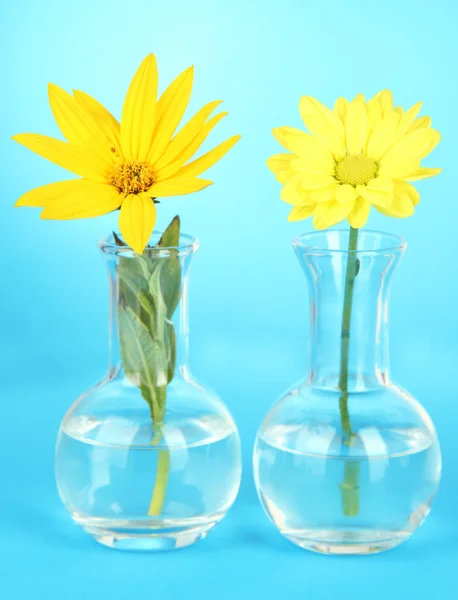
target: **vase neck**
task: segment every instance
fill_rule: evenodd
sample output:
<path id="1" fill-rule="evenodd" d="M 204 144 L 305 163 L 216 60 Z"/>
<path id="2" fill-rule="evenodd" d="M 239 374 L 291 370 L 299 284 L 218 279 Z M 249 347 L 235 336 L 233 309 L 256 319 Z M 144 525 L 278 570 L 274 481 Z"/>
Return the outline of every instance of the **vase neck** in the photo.
<path id="1" fill-rule="evenodd" d="M 110 293 L 109 356 L 109 373 L 118 376 L 124 376 L 129 354 L 135 352 L 135 348 L 127 352 L 126 339 L 128 344 L 130 339 L 140 347 L 148 362 L 164 366 L 164 372 L 168 369 L 167 384 L 175 377 L 187 375 L 189 370 L 188 288 L 191 262 L 196 250 L 171 256 L 167 251 L 147 256 L 111 254 L 106 255 L 109 275 Z M 155 352 L 148 353 L 149 345 Z M 130 321 L 126 321 L 126 314 L 130 315 Z"/>
<path id="2" fill-rule="evenodd" d="M 347 251 L 348 233 L 332 231 L 320 234 L 310 234 L 298 239 L 303 241 L 295 244 L 295 249 L 309 285 L 311 322 L 309 339 L 308 380 L 310 385 L 337 390 L 342 388 L 342 373 L 346 367 L 345 386 L 348 391 L 358 391 L 386 384 L 389 380 L 389 342 L 388 319 L 389 286 L 394 269 L 403 253 L 404 247 L 382 248 L 387 245 L 384 234 L 361 232 L 356 251 Z M 303 240 L 314 235 L 323 237 L 323 249 L 305 244 Z M 355 278 L 349 277 L 349 271 Z"/>

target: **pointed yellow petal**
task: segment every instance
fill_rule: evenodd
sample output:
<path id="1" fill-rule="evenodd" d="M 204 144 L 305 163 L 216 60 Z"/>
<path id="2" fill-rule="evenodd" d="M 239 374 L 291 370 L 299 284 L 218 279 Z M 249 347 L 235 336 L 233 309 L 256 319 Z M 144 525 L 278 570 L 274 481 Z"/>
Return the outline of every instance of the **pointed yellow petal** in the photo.
<path id="1" fill-rule="evenodd" d="M 413 122 L 408 130 L 408 133 L 412 132 L 418 129 L 431 127 L 432 122 L 430 117 L 426 116 L 424 116 L 417 119 Z"/>
<path id="2" fill-rule="evenodd" d="M 418 102 L 406 111 L 402 113 L 399 125 L 397 132 L 397 139 L 400 140 L 408 131 L 414 122 L 416 118 L 422 107 L 422 103 Z"/>
<path id="3" fill-rule="evenodd" d="M 299 108 L 301 117 L 311 134 L 315 135 L 331 152 L 336 160 L 341 160 L 344 155 L 344 139 L 345 137 L 343 124 L 339 117 L 332 111 L 315 99 L 309 96 L 305 96 L 300 99 Z"/>
<path id="4" fill-rule="evenodd" d="M 413 203 L 406 193 L 401 193 L 398 195 L 394 196 L 390 205 L 387 209 L 377 206 L 377 210 L 386 216 L 397 218 L 406 218 L 414 214 L 414 207 Z"/>
<path id="5" fill-rule="evenodd" d="M 182 118 L 190 99 L 192 89 L 194 69 L 190 67 L 177 77 L 169 86 L 162 95 L 157 104 L 156 121 L 156 125 L 153 136 L 153 140 L 147 160 L 148 164 L 154 164 L 163 154 Z"/>
<path id="6" fill-rule="evenodd" d="M 291 162 L 291 168 L 296 171 L 306 174 L 323 174 L 332 176 L 335 172 L 335 165 L 334 161 L 328 161 L 319 152 L 314 155 L 310 155 L 306 158 L 294 158 Z"/>
<path id="7" fill-rule="evenodd" d="M 323 202 L 327 202 L 331 200 L 335 200 L 338 186 L 337 184 L 330 185 L 332 186 L 313 191 L 310 195 L 310 199 L 312 203 Z"/>
<path id="8" fill-rule="evenodd" d="M 391 193 L 393 192 L 394 184 L 393 179 L 386 177 L 378 176 L 367 183 L 366 188 L 372 191 L 376 191 L 380 192 Z"/>
<path id="9" fill-rule="evenodd" d="M 349 102 L 345 99 L 346 98 L 340 97 L 335 101 L 334 107 L 334 111 L 343 123 L 345 122 L 345 117 Z"/>
<path id="10" fill-rule="evenodd" d="M 155 124 L 156 105 L 158 77 L 155 55 L 151 54 L 143 60 L 130 85 L 123 106 L 121 124 L 121 142 L 123 155 L 129 160 L 137 160 L 145 163 L 151 146 Z"/>
<path id="11" fill-rule="evenodd" d="M 99 129 L 106 137 L 110 144 L 110 150 L 115 156 L 121 154 L 120 129 L 120 125 L 116 118 L 100 103 L 95 99 L 84 92 L 78 90 L 74 90 L 74 96 L 77 102 L 86 113 L 91 116 L 93 120 L 97 125 Z"/>
<path id="12" fill-rule="evenodd" d="M 329 150 L 323 147 L 318 139 L 304 132 L 300 132 L 299 134 L 282 131 L 277 130 L 277 135 L 280 135 L 285 141 L 285 146 L 299 158 L 301 162 L 297 164 L 297 170 L 305 170 L 307 164 L 319 164 L 319 168 L 323 170 L 327 173 L 332 173 L 335 171 L 336 163 Z M 306 170 L 303 172 L 309 172 Z"/>
<path id="13" fill-rule="evenodd" d="M 94 153 L 110 168 L 113 162 L 113 155 L 110 150 L 110 146 L 108 141 L 105 136 L 101 136 L 97 126 L 93 120 L 82 108 L 75 98 L 54 84 L 49 84 L 48 89 L 49 101 L 53 114 L 61 132 L 71 145 L 78 146 L 89 150 Z"/>
<path id="14" fill-rule="evenodd" d="M 314 210 L 315 206 L 313 204 L 308 206 L 294 206 L 290 212 L 288 216 L 288 221 L 292 222 L 302 220 L 308 218 L 313 215 Z"/>
<path id="15" fill-rule="evenodd" d="M 286 183 L 287 180 L 294 175 L 294 171 L 290 168 L 291 161 L 296 155 L 285 153 L 281 153 L 272 156 L 268 159 L 266 163 L 269 169 L 274 173 L 277 180 L 281 183 Z"/>
<path id="16" fill-rule="evenodd" d="M 301 182 L 302 189 L 311 191 L 331 186 L 336 184 L 337 182 L 335 178 L 329 175 L 325 175 L 315 174 L 307 175 L 303 174 Z"/>
<path id="17" fill-rule="evenodd" d="M 201 129 L 191 142 L 176 156 L 175 160 L 156 172 L 157 181 L 161 181 L 175 175 L 185 164 L 189 160 L 190 160 L 203 144 L 214 127 L 229 113 L 224 112 L 216 115 L 209 120 Z"/>
<path id="18" fill-rule="evenodd" d="M 56 199 L 46 206 L 41 214 L 41 219 L 49 219 L 64 220 L 82 218 L 89 218 L 103 215 L 113 211 L 120 207 L 124 196 L 113 186 L 97 183 L 90 183 L 79 187 L 78 191 L 73 191 Z"/>
<path id="19" fill-rule="evenodd" d="M 383 161 L 380 165 L 378 172 L 380 176 L 393 179 L 403 179 L 420 168 L 420 159 L 413 157 L 405 157 L 398 160 L 390 161 Z"/>
<path id="20" fill-rule="evenodd" d="M 382 120 L 378 122 L 368 140 L 367 147 L 367 155 L 374 160 L 380 160 L 387 151 L 392 145 L 395 139 L 396 133 L 400 120 L 400 116 L 396 111 L 392 111 L 386 114 Z"/>
<path id="21" fill-rule="evenodd" d="M 333 226 L 345 219 L 351 211 L 354 205 L 350 204 L 340 204 L 334 201 L 329 202 L 322 202 L 317 204 L 314 214 L 314 220 L 313 224 L 316 229 L 322 230 Z"/>
<path id="22" fill-rule="evenodd" d="M 93 183 L 85 179 L 73 179 L 49 184 L 33 189 L 21 196 L 17 201 L 15 205 L 17 207 L 25 206 L 32 207 L 45 207 L 53 201 L 61 197 L 76 191 L 82 190 L 93 185 Z"/>
<path id="23" fill-rule="evenodd" d="M 235 144 L 240 139 L 241 135 L 235 135 L 230 138 L 205 154 L 204 155 L 181 168 L 178 172 L 179 175 L 194 176 L 198 176 L 219 161 Z"/>
<path id="24" fill-rule="evenodd" d="M 18 134 L 11 138 L 39 155 L 64 168 L 78 175 L 96 182 L 106 183 L 108 177 L 106 164 L 97 157 L 97 156 L 85 149 L 68 144 L 59 140 L 38 134 Z"/>
<path id="25" fill-rule="evenodd" d="M 191 193 L 200 191 L 212 184 L 213 182 L 209 180 L 198 179 L 191 175 L 185 175 L 172 178 L 153 184 L 147 191 L 148 195 L 155 198 L 160 197 L 165 197 L 181 195 L 185 195 Z"/>
<path id="26" fill-rule="evenodd" d="M 290 151 L 295 152 L 291 144 L 295 144 L 297 140 L 303 138 L 307 137 L 311 138 L 312 136 L 296 128 L 285 126 L 280 127 L 272 129 L 272 133 L 276 140 L 285 148 Z"/>
<path id="27" fill-rule="evenodd" d="M 362 104 L 357 98 L 349 104 L 345 119 L 345 127 L 346 145 L 347 149 L 350 154 L 359 154 L 366 144 L 368 135 L 368 129 L 369 125 L 367 112 L 365 104 Z"/>
<path id="28" fill-rule="evenodd" d="M 153 231 L 156 220 L 156 208 L 154 202 L 145 192 L 141 194 L 129 194 L 122 203 L 119 219 L 119 227 L 123 237 L 127 244 L 136 252 L 141 255 L 149 240 Z"/>
<path id="29" fill-rule="evenodd" d="M 180 153 L 190 144 L 199 133 L 204 126 L 207 119 L 213 111 L 222 102 L 219 100 L 207 104 L 196 113 L 180 130 L 169 143 L 164 153 L 154 164 L 155 169 L 159 170 L 175 160 Z"/>
<path id="30" fill-rule="evenodd" d="M 354 228 L 361 228 L 365 226 L 367 222 L 369 215 L 371 206 L 369 202 L 363 198 L 359 197 L 356 201 L 352 211 L 347 218 L 350 225 Z"/>
<path id="31" fill-rule="evenodd" d="M 280 195 L 281 200 L 290 204 L 295 205 L 304 205 L 312 203 L 310 197 L 310 193 L 306 192 L 301 187 L 301 183 L 302 177 L 300 174 L 296 174 L 291 177 L 289 177 L 283 186 Z"/>
<path id="32" fill-rule="evenodd" d="M 404 178 L 410 181 L 415 181 L 435 176 L 442 172 L 442 169 L 438 168 L 431 168 L 419 167 L 413 171 L 407 176 Z"/>
<path id="33" fill-rule="evenodd" d="M 340 204 L 347 204 L 356 202 L 357 194 L 355 189 L 353 186 L 346 184 L 338 185 L 336 192 L 336 201 Z"/>

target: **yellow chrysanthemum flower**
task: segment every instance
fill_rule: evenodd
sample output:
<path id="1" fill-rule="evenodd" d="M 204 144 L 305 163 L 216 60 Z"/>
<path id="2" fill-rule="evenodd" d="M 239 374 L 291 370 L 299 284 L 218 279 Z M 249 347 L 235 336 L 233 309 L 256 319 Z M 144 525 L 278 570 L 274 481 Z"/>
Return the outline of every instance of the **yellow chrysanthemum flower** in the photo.
<path id="1" fill-rule="evenodd" d="M 37 134 L 17 134 L 13 139 L 40 155 L 82 178 L 49 184 L 32 190 L 18 199 L 16 206 L 45 207 L 40 216 L 45 219 L 70 219 L 100 216 L 120 208 L 119 227 L 126 242 L 138 253 L 142 253 L 152 233 L 156 220 L 155 198 L 182 195 L 202 190 L 213 182 L 198 177 L 221 158 L 241 137 L 234 136 L 200 157 L 190 162 L 213 128 L 227 113 L 223 112 L 208 118 L 221 101 L 210 102 L 200 110 L 175 134 L 190 99 L 193 79 L 193 67 L 188 68 L 174 80 L 157 101 L 158 74 L 155 56 L 151 54 L 143 60 L 129 87 L 124 104 L 120 123 L 95 99 L 83 92 L 75 91 L 73 96 L 53 84 L 49 85 L 49 98 L 52 111 L 59 127 L 68 143 Z"/>
<path id="2" fill-rule="evenodd" d="M 425 168 L 420 165 L 421 159 L 431 152 L 440 140 L 439 132 L 431 128 L 431 119 L 427 117 L 417 118 L 422 103 L 416 104 L 406 111 L 399 107 L 394 108 L 391 91 L 384 90 L 367 102 L 361 93 L 351 102 L 339 97 L 332 111 L 312 97 L 306 96 L 300 100 L 299 108 L 302 119 L 310 134 L 291 127 L 282 127 L 273 130 L 274 136 L 290 152 L 274 155 L 266 163 L 282 186 L 281 199 L 294 206 L 288 220 L 295 221 L 313 216 L 313 224 L 316 229 L 326 229 L 346 219 L 354 229 L 366 225 L 371 206 L 388 216 L 401 218 L 411 216 L 419 200 L 419 192 L 408 182 L 434 176 L 442 169 Z"/>

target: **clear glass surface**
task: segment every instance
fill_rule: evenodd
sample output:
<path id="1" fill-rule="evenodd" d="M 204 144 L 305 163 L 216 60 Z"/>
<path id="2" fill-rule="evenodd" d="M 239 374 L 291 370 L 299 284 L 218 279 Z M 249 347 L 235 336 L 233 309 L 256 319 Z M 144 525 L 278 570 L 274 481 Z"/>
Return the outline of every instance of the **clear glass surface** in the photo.
<path id="1" fill-rule="evenodd" d="M 353 435 L 350 441 L 344 436 L 340 408 L 342 394 L 339 385 L 342 312 L 348 236 L 345 232 L 334 231 L 300 237 L 295 244 L 297 254 L 308 278 L 311 298 L 311 330 L 309 344 L 309 370 L 304 380 L 286 393 L 269 412 L 258 433 L 254 454 L 254 474 L 260 500 L 269 517 L 287 539 L 306 549 L 327 553 L 355 554 L 379 552 L 395 546 L 408 538 L 428 514 L 440 480 L 441 464 L 440 451 L 433 425 L 426 412 L 414 398 L 391 382 L 389 375 L 388 336 L 388 287 L 392 272 L 404 249 L 404 243 L 391 236 L 370 232 L 360 233 L 359 271 L 356 277 L 350 338 L 348 396 L 348 407 Z"/>
<path id="2" fill-rule="evenodd" d="M 118 248 L 109 242 L 101 244 L 109 266 L 111 286 L 111 358 L 107 377 L 99 384 L 81 396 L 70 409 L 62 423 L 56 449 L 56 478 L 60 496 L 74 520 L 98 541 L 110 547 L 139 550 L 160 550 L 184 547 L 204 537 L 226 514 L 237 496 L 241 475 L 240 440 L 233 419 L 218 396 L 193 379 L 188 368 L 188 327 L 186 310 L 189 263 L 196 249 L 195 241 L 185 237 L 179 250 L 181 269 L 183 275 L 180 301 L 173 316 L 173 322 L 177 338 L 176 349 L 176 365 L 173 377 L 167 386 L 166 412 L 159 432 L 152 422 L 150 408 L 135 384 L 125 375 L 120 358 L 117 311 L 119 307 Z M 158 509 L 150 511 L 160 475 L 166 468 L 166 483 L 163 487 Z M 153 258 L 158 261 L 167 258 L 167 250 Z"/>

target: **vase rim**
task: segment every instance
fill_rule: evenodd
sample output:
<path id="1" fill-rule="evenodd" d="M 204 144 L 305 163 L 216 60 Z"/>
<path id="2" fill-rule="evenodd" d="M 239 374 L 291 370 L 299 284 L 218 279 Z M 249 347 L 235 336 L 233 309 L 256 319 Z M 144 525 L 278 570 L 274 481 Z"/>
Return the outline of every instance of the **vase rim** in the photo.
<path id="1" fill-rule="evenodd" d="M 198 239 L 186 233 L 181 233 L 179 239 L 179 245 L 175 246 L 169 246 L 145 248 L 142 255 L 158 255 L 163 256 L 169 254 L 174 250 L 179 256 L 183 256 L 195 253 L 199 247 Z M 121 246 L 117 245 L 113 233 L 99 240 L 98 245 L 101 251 L 106 254 L 117 255 L 121 254 L 130 256 L 135 254 L 133 250 L 128 246 Z M 154 245 L 158 243 L 161 237 L 164 232 L 154 230 L 148 244 Z M 116 233 L 117 237 L 123 240 L 121 233 Z"/>
<path id="2" fill-rule="evenodd" d="M 348 229 L 327 230 L 308 232 L 300 235 L 293 239 L 293 244 L 294 248 L 299 249 L 305 254 L 313 255 L 334 254 L 347 254 L 354 251 L 348 251 L 347 242 L 349 233 Z M 396 253 L 403 253 L 408 245 L 405 239 L 400 236 L 382 231 L 361 229 L 359 232 L 359 243 L 356 251 L 358 255 L 362 254 L 369 255 L 380 255 Z"/>

